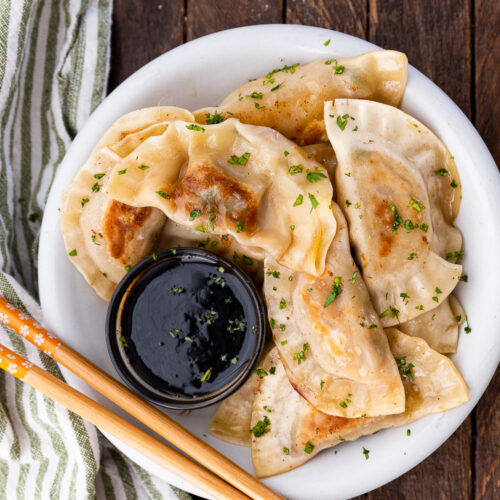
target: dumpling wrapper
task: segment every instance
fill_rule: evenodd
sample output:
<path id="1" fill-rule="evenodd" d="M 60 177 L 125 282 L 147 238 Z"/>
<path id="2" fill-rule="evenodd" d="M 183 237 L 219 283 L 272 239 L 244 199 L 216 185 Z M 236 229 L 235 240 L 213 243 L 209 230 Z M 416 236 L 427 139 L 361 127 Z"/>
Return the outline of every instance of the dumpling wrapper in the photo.
<path id="1" fill-rule="evenodd" d="M 233 118 L 216 125 L 199 126 L 185 121 L 171 123 L 163 135 L 149 138 L 114 168 L 107 188 L 109 196 L 130 206 L 159 208 L 173 221 L 200 231 L 200 235 L 229 234 L 242 245 L 261 249 L 286 266 L 316 275 L 323 273 L 326 253 L 335 233 L 336 222 L 329 207 L 332 197 L 332 186 L 323 168 L 296 145 L 277 132 L 268 128 L 242 124 Z M 150 166 L 145 171 L 137 167 L 142 164 Z M 308 180 L 312 176 L 318 179 L 316 183 Z"/>
<path id="2" fill-rule="evenodd" d="M 126 266 L 133 266 L 149 253 L 166 220 L 165 216 L 160 210 L 149 207 L 131 207 L 110 198 L 106 192 L 110 171 L 117 164 L 147 138 L 162 133 L 167 129 L 169 121 L 178 119 L 191 120 L 192 116 L 190 112 L 175 107 L 156 107 L 143 109 L 129 113 L 117 120 L 103 136 L 87 161 L 79 170 L 63 194 L 61 205 L 61 227 L 67 252 L 77 254 L 70 256 L 71 261 L 83 275 L 99 296 L 105 300 L 109 300 L 117 284 L 126 273 Z"/>
<path id="3" fill-rule="evenodd" d="M 291 271 L 266 255 L 265 264 L 264 293 L 274 339 L 291 383 L 299 393 L 318 409 L 328 414 L 352 418 L 364 414 L 372 416 L 404 412 L 404 389 L 382 325 L 372 305 L 367 289 L 350 253 L 347 225 L 339 207 L 332 202 L 333 212 L 337 221 L 337 232 L 327 254 L 325 272 L 317 278 L 308 274 Z M 341 293 L 325 307 L 327 297 L 332 293 L 332 284 L 340 277 Z"/>
<path id="4" fill-rule="evenodd" d="M 456 352 L 458 341 L 459 326 L 465 321 L 465 314 L 463 309 L 459 302 L 453 295 L 449 295 L 446 299 L 435 308 L 422 314 L 415 318 L 398 326 L 400 330 L 409 335 L 419 337 L 425 340 L 431 348 L 442 354 L 451 354 Z"/>
<path id="5" fill-rule="evenodd" d="M 424 340 L 405 335 L 393 327 L 386 330 L 393 355 L 398 359 L 405 358 L 406 366 L 413 364 L 411 371 L 414 381 L 410 380 L 407 376 L 403 376 L 406 396 L 406 409 L 403 414 L 351 419 L 327 415 L 318 411 L 296 392 L 288 381 L 285 369 L 280 362 L 277 349 L 272 350 L 262 365 L 265 369 L 272 365 L 276 367 L 275 375 L 262 378 L 254 400 L 251 422 L 252 428 L 266 416 L 269 420 L 268 431 L 259 437 L 252 436 L 252 461 L 257 477 L 266 477 L 292 470 L 309 460 L 322 450 L 336 445 L 343 441 L 355 440 L 362 436 L 371 434 L 379 430 L 408 424 L 427 415 L 446 411 L 461 405 L 469 400 L 467 387 L 462 377 L 450 359 L 432 350 Z"/>
<path id="6" fill-rule="evenodd" d="M 217 112 L 225 119 L 230 116 L 249 124 L 262 125 L 273 128 L 300 145 L 312 144 L 326 140 L 323 112 L 324 101 L 345 97 L 351 97 L 374 100 L 397 106 L 401 101 L 407 81 L 407 57 L 404 53 L 388 50 L 378 50 L 347 59 L 320 60 L 304 65 L 285 66 L 240 87 L 227 96 L 218 107 L 204 108 L 194 112 L 197 122 L 206 123 L 206 115 Z"/>
<path id="7" fill-rule="evenodd" d="M 349 236 L 376 309 L 382 316 L 383 326 L 389 326 L 408 321 L 442 303 L 455 287 L 461 274 L 461 266 L 444 259 L 446 254 L 460 251 L 462 244 L 461 233 L 451 225 L 454 212 L 455 189 L 450 184 L 452 179 L 459 183 L 453 158 L 443 143 L 425 126 L 405 113 L 391 106 L 365 100 L 337 99 L 333 106 L 331 102 L 325 103 L 326 128 L 337 157 L 336 178 L 337 199 L 349 223 Z M 444 176 L 436 172 L 444 168 L 448 174 Z M 410 222 L 420 227 L 411 229 Z"/>

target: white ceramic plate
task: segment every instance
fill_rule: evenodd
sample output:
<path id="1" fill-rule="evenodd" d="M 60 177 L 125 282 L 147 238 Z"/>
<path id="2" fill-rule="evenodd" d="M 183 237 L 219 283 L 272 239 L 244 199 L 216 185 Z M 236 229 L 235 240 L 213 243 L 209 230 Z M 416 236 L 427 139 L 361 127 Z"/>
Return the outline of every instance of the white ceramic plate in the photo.
<path id="1" fill-rule="evenodd" d="M 411 438 L 406 435 L 406 427 L 393 429 L 338 446 L 321 454 L 296 470 L 264 480 L 266 484 L 289 499 L 342 499 L 364 493 L 394 479 L 422 461 L 445 441 L 465 419 L 486 388 L 500 359 L 500 258 L 500 227 L 497 220 L 500 209 L 500 177 L 495 164 L 481 138 L 463 113 L 438 87 L 411 66 L 402 108 L 433 129 L 444 141 L 455 157 L 463 185 L 463 203 L 456 224 L 463 231 L 465 243 L 464 271 L 469 274 L 469 282 L 458 286 L 458 296 L 467 312 L 473 332 L 468 335 L 461 331 L 458 352 L 453 358 L 469 386 L 471 399 L 468 404 L 444 414 L 430 416 L 411 424 Z M 39 278 L 41 302 L 46 324 L 69 345 L 118 379 L 107 352 L 104 331 L 106 304 L 98 298 L 66 256 L 60 231 L 58 209 L 62 191 L 88 156 L 102 134 L 120 116 L 132 110 L 153 105 L 176 105 L 192 110 L 203 106 L 216 104 L 227 94 L 251 78 L 258 77 L 276 67 L 323 58 L 354 56 L 378 48 L 368 42 L 343 34 L 323 29 L 292 25 L 267 25 L 248 27 L 221 32 L 190 42 L 159 57 L 135 73 L 106 98 L 75 139 L 57 173 L 44 214 L 39 251 Z M 224 443 L 208 434 L 208 426 L 215 407 L 184 414 L 169 412 L 178 421 L 247 470 L 252 471 L 249 449 Z M 115 439 L 110 439 L 125 453 L 148 471 L 179 487 L 198 494 L 202 493 Z M 69 384 L 123 415 L 120 411 L 69 371 L 62 370 Z M 362 452 L 363 446 L 371 451 L 367 461 Z M 332 39 L 327 48 L 322 44 L 328 39 Z"/>

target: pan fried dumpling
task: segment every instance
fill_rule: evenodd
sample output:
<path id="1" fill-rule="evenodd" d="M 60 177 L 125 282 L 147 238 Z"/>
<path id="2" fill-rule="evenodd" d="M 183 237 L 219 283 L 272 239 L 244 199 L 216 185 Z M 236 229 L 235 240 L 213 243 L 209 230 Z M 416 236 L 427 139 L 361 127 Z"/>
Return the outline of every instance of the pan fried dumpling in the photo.
<path id="1" fill-rule="evenodd" d="M 277 349 L 271 351 L 264 363 L 263 367 L 276 366 L 275 376 L 262 378 L 254 400 L 251 424 L 254 429 L 260 420 L 262 432 L 252 433 L 252 461 L 257 477 L 265 477 L 289 471 L 303 464 L 322 450 L 336 445 L 343 441 L 354 440 L 382 429 L 408 424 L 429 414 L 443 412 L 463 404 L 469 400 L 466 384 L 450 359 L 432 350 L 424 340 L 406 335 L 394 328 L 388 328 L 386 332 L 393 354 L 400 364 L 406 397 L 406 409 L 403 414 L 350 419 L 328 415 L 320 412 L 299 395 L 288 381 L 285 369 L 280 362 Z"/>
<path id="2" fill-rule="evenodd" d="M 160 208 L 171 220 L 199 231 L 200 235 L 229 234 L 242 245 L 261 249 L 288 267 L 317 275 L 323 272 L 326 252 L 335 234 L 335 220 L 329 207 L 332 197 L 332 186 L 323 168 L 300 148 L 277 132 L 268 128 L 242 124 L 234 118 L 218 124 L 201 126 L 183 121 L 172 122 L 163 135 L 149 138 L 114 168 L 107 189 L 112 198 L 131 206 Z M 139 165 L 147 165 L 148 169 L 141 169 Z"/>
<path id="3" fill-rule="evenodd" d="M 328 414 L 352 418 L 364 415 L 373 416 L 404 412 L 404 392 L 401 380 L 383 328 L 370 300 L 367 290 L 350 254 L 346 222 L 338 206 L 333 202 L 333 212 L 337 221 L 337 232 L 327 255 L 325 272 L 317 278 L 304 273 L 294 272 L 279 264 L 270 257 L 266 257 L 264 291 L 274 339 L 291 383 L 299 393 L 318 409 Z"/>
<path id="4" fill-rule="evenodd" d="M 396 108 L 371 101 L 338 98 L 333 106 L 331 102 L 325 104 L 326 128 L 337 157 L 336 178 L 337 199 L 347 218 L 349 225 L 349 235 L 377 312 L 381 315 L 385 327 L 408 321 L 436 307 L 445 300 L 456 285 L 461 274 L 461 266 L 444 259 L 461 250 L 461 233 L 450 225 L 454 215 L 455 186 L 459 183 L 453 158 L 442 142 L 422 124 Z"/>
<path id="5" fill-rule="evenodd" d="M 398 326 L 400 330 L 409 335 L 423 338 L 429 345 L 433 349 L 440 353 L 445 354 L 455 353 L 457 349 L 459 327 L 465 320 L 465 314 L 458 300 L 452 294 L 436 308 L 426 312 L 413 319 Z"/>
<path id="6" fill-rule="evenodd" d="M 274 70 L 265 76 L 248 83 L 229 94 L 218 107 L 206 108 L 196 111 L 195 116 L 200 123 L 213 123 L 215 119 L 225 119 L 231 116 L 239 119 L 244 123 L 267 126 L 273 128 L 300 145 L 311 144 L 327 140 L 323 118 L 323 102 L 341 97 L 350 97 L 375 100 L 396 106 L 400 103 L 406 85 L 407 75 L 407 59 L 405 54 L 396 51 L 380 50 L 350 58 L 322 60 L 303 65 L 295 64 Z"/>
<path id="7" fill-rule="evenodd" d="M 133 207 L 111 199 L 106 192 L 110 172 L 119 162 L 147 138 L 164 132 L 170 120 L 181 119 L 189 120 L 193 117 L 188 111 L 171 107 L 156 107 L 135 111 L 126 115 L 113 124 L 99 142 L 88 160 L 79 170 L 71 183 L 64 192 L 61 204 L 61 226 L 66 248 L 73 263 L 101 298 L 109 300 L 117 284 L 126 273 L 126 266 L 132 266 L 151 251 L 154 243 L 166 220 L 165 216 L 160 210 L 149 207 Z"/>

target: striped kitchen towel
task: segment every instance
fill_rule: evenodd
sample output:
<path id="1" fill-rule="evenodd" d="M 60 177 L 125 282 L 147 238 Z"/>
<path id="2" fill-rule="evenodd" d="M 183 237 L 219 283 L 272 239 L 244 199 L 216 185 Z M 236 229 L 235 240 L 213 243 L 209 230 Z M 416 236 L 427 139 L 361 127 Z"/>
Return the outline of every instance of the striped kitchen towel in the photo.
<path id="1" fill-rule="evenodd" d="M 0 294 L 24 312 L 41 321 L 41 311 L 32 296 L 37 297 L 37 252 L 39 228 L 44 207 L 54 175 L 73 137 L 105 95 L 108 72 L 112 0 L 0 0 Z M 151 476 L 116 450 L 94 427 L 8 374 L 0 372 L 0 500 L 27 499 L 75 499 L 86 498 L 147 499 L 192 498 L 186 494 Z M 0 342 L 62 379 L 57 363 L 2 325 L 0 329 Z"/>

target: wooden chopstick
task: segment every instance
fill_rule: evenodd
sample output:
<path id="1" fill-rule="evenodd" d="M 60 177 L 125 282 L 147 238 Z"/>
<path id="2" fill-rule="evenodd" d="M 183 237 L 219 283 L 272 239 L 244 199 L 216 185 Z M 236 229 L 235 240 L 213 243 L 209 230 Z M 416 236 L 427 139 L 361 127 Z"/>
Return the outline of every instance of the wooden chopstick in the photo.
<path id="1" fill-rule="evenodd" d="M 284 500 L 280 496 L 209 445 L 194 435 L 161 411 L 148 403 L 112 377 L 58 339 L 13 306 L 0 296 L 0 314 L 7 318 L 12 329 L 77 375 L 95 389 L 171 443 L 208 469 L 252 498 L 259 500 Z"/>
<path id="2" fill-rule="evenodd" d="M 41 392 L 53 400 L 137 450 L 141 451 L 147 457 L 213 496 L 229 500 L 236 499 L 248 499 L 248 497 L 202 467 L 140 429 L 121 417 L 66 384 L 37 366 L 29 362 L 4 346 L 0 344 L 0 367 Z"/>

